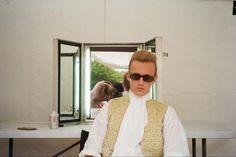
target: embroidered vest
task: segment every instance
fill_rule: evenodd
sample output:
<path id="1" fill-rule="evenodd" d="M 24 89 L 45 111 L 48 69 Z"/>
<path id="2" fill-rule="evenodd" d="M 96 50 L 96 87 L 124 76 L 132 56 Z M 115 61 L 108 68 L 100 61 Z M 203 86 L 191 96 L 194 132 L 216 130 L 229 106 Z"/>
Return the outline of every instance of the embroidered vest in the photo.
<path id="1" fill-rule="evenodd" d="M 146 102 L 146 104 L 148 115 L 148 124 L 145 126 L 143 139 L 142 140 L 140 144 L 142 148 L 144 155 L 145 156 L 149 156 L 162 157 L 163 155 L 163 144 L 162 125 L 167 108 L 167 105 L 166 105 L 154 100 L 150 100 Z M 112 153 L 116 142 L 124 114 L 129 104 L 129 98 L 127 97 L 122 97 L 113 99 L 109 102 L 108 115 L 108 126 L 106 134 L 103 142 L 102 151 L 102 156 L 106 157 L 111 156 Z"/>

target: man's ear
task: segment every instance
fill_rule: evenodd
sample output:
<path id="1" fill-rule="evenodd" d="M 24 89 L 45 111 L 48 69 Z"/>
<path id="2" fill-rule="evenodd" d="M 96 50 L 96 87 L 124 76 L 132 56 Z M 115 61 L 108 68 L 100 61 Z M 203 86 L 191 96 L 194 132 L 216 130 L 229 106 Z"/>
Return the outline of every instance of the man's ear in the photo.
<path id="1" fill-rule="evenodd" d="M 128 72 L 125 74 L 126 79 L 129 81 L 130 81 L 130 76 Z"/>
<path id="2" fill-rule="evenodd" d="M 158 79 L 158 75 L 157 74 L 154 78 L 154 82 L 155 81 Z"/>

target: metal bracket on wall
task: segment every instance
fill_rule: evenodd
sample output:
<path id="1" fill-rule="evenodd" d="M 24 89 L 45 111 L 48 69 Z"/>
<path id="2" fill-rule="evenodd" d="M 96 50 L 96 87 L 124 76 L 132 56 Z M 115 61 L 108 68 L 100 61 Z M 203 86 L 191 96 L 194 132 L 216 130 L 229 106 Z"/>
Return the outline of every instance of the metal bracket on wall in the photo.
<path id="1" fill-rule="evenodd" d="M 168 57 L 168 53 L 167 52 L 163 52 L 163 57 Z"/>

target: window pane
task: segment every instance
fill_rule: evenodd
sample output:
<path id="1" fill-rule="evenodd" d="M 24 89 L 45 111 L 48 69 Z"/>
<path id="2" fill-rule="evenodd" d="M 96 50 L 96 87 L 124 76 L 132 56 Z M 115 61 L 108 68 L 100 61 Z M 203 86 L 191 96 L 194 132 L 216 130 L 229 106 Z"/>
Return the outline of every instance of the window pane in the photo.
<path id="1" fill-rule="evenodd" d="M 81 91 L 80 84 L 81 78 L 80 71 L 80 67 L 81 61 L 80 63 L 81 57 L 80 59 L 81 53 L 81 44 L 79 43 L 68 41 L 62 40 L 58 40 L 58 56 L 59 54 L 58 63 L 58 70 L 59 77 L 58 81 L 59 85 L 58 89 L 59 97 L 58 104 L 59 122 L 61 123 L 68 122 L 72 122 L 79 121 L 80 119 L 80 101 L 81 103 L 80 96 Z"/>
<path id="2" fill-rule="evenodd" d="M 60 89 L 61 87 L 60 97 L 61 113 L 64 114 L 72 114 L 73 108 L 72 109 L 73 105 L 73 57 L 61 57 L 61 82 Z"/>

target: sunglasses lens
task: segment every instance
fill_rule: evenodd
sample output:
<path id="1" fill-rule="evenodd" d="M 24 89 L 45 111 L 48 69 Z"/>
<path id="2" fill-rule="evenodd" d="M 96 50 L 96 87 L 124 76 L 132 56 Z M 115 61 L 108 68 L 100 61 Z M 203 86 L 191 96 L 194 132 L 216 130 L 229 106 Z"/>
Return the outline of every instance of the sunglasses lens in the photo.
<path id="1" fill-rule="evenodd" d="M 155 78 L 149 75 L 144 75 L 143 78 L 144 81 L 147 82 L 152 82 L 154 79 Z"/>
<path id="2" fill-rule="evenodd" d="M 149 75 L 143 75 L 143 76 L 137 73 L 130 73 L 130 78 L 133 80 L 140 80 L 141 76 L 143 79 L 143 81 L 148 82 L 152 82 L 154 79 L 154 77 Z"/>
<path id="3" fill-rule="evenodd" d="M 136 73 L 130 73 L 130 78 L 134 80 L 139 80 L 142 76 L 140 74 Z"/>

